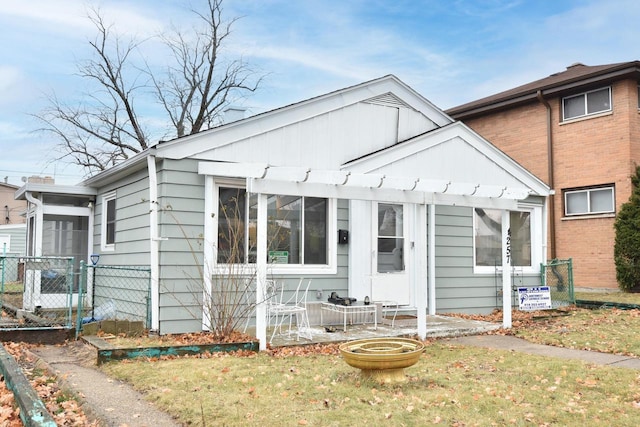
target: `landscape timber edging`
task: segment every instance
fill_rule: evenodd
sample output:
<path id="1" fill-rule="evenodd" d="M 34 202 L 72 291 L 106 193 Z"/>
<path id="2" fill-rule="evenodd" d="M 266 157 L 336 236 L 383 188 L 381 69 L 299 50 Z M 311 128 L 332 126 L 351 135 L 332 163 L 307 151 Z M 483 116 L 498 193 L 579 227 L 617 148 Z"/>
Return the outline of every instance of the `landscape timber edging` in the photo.
<path id="1" fill-rule="evenodd" d="M 5 349 L 0 343 L 0 370 L 4 376 L 7 388 L 13 392 L 15 402 L 20 409 L 20 417 L 24 425 L 28 427 L 56 427 L 57 425 L 44 403 L 39 397 L 17 362 Z"/>
<path id="2" fill-rule="evenodd" d="M 134 347 L 128 348 L 114 347 L 104 340 L 94 337 L 82 337 L 87 342 L 97 348 L 97 365 L 112 361 L 137 358 L 142 357 L 151 358 L 155 358 L 163 356 L 174 356 L 195 355 L 207 352 L 229 352 L 242 350 L 259 352 L 259 341 L 254 341 L 231 343 L 198 344 L 184 345 L 155 346 L 147 347 Z"/>

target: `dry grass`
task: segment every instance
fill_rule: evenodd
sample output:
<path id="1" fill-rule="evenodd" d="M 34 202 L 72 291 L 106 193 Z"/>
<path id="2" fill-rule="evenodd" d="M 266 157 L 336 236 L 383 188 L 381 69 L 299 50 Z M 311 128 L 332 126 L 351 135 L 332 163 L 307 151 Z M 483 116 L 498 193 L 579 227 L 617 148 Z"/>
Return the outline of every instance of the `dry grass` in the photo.
<path id="1" fill-rule="evenodd" d="M 281 426 L 294 425 L 327 426 L 375 425 L 403 426 L 430 424 L 452 426 L 529 425 L 546 426 L 570 426 L 597 425 L 640 426 L 640 373 L 628 369 L 588 365 L 582 362 L 535 356 L 513 352 L 451 345 L 446 339 L 430 343 L 418 364 L 406 370 L 407 383 L 384 385 L 361 379 L 357 370 L 348 366 L 337 353 L 335 345 L 294 348 L 273 353 L 233 355 L 220 354 L 205 358 L 181 358 L 110 363 L 102 367 L 108 374 L 131 383 L 159 407 L 175 416 L 185 425 L 204 426 Z M 640 328 L 640 310 L 592 310 L 571 308 L 564 311 L 526 313 L 514 311 L 514 328 L 507 332 L 540 343 L 640 356 L 640 345 L 636 333 Z M 497 312 L 485 319 L 501 318 L 501 313 Z"/>
<path id="2" fill-rule="evenodd" d="M 406 370 L 408 381 L 402 384 L 382 385 L 361 379 L 357 370 L 348 366 L 337 354 L 311 354 L 276 357 L 265 353 L 244 357 L 225 355 L 203 359 L 186 358 L 156 361 L 138 361 L 108 364 L 104 368 L 108 374 L 130 382 L 161 408 L 174 415 L 184 424 L 202 426 L 227 425 L 283 426 L 292 425 L 343 426 L 380 424 L 389 426 L 432 424 L 467 426 L 478 425 L 602 425 L 635 426 L 640 424 L 640 378 L 637 372 L 626 369 L 590 366 L 583 363 L 507 352 L 450 345 L 445 340 L 430 344 L 418 364 Z"/>
<path id="3" fill-rule="evenodd" d="M 617 292 L 575 292 L 575 298 L 578 300 L 596 301 L 611 302 L 629 304 L 636 304 L 640 305 L 640 293 L 631 293 Z"/>
<path id="4" fill-rule="evenodd" d="M 640 329 L 640 310 L 599 309 L 601 310 L 576 309 L 568 311 L 566 316 L 541 318 L 527 327 L 515 329 L 515 335 L 532 342 L 576 349 L 589 350 L 640 357 L 640 343 L 637 333 Z"/>

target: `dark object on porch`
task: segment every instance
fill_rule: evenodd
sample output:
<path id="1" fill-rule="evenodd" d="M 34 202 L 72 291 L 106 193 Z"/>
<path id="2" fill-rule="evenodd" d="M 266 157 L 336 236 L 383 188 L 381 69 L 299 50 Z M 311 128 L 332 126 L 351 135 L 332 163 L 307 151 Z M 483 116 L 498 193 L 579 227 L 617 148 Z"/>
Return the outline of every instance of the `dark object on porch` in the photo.
<path id="1" fill-rule="evenodd" d="M 347 306 L 352 305 L 353 301 L 354 302 L 358 300 L 356 298 L 348 297 L 339 297 L 337 293 L 336 292 L 332 292 L 330 297 L 328 298 L 328 302 L 338 305 L 342 305 Z"/>

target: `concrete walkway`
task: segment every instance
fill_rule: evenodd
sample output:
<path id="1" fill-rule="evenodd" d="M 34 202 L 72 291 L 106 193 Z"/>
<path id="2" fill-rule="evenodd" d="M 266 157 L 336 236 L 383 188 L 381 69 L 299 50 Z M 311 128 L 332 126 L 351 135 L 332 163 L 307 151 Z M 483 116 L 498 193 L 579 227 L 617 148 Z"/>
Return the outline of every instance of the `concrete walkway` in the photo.
<path id="1" fill-rule="evenodd" d="M 640 359 L 632 357 L 609 354 L 591 351 L 577 350 L 545 345 L 535 344 L 514 336 L 494 335 L 480 335 L 476 336 L 467 336 L 449 339 L 450 342 L 469 346 L 474 346 L 504 350 L 508 350 L 548 357 L 555 357 L 559 358 L 581 360 L 591 364 L 636 369 L 640 369 Z"/>
<path id="2" fill-rule="evenodd" d="M 46 345 L 35 348 L 31 351 L 39 358 L 38 365 L 56 376 L 64 389 L 70 392 L 83 403 L 82 407 L 90 418 L 100 420 L 103 427 L 172 427 L 181 426 L 172 417 L 156 408 L 141 395 L 130 386 L 107 376 L 96 368 L 96 353 L 94 348 L 80 341 L 76 341 L 62 346 Z"/>

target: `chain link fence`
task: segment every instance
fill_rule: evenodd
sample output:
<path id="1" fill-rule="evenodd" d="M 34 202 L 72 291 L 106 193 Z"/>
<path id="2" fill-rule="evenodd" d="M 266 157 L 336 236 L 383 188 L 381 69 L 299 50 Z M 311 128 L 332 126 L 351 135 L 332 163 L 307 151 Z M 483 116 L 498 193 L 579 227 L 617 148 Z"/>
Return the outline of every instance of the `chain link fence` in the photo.
<path id="1" fill-rule="evenodd" d="M 150 308 L 151 288 L 151 269 L 144 267 L 116 266 L 106 265 L 89 265 L 83 262 L 81 266 L 81 274 L 83 278 L 83 287 L 85 295 L 82 306 L 78 309 L 81 313 L 81 324 L 111 320 L 142 321 L 145 328 L 149 328 L 151 316 Z"/>
<path id="2" fill-rule="evenodd" d="M 149 328 L 151 314 L 150 309 L 151 273 L 149 268 L 141 267 L 103 266 L 88 265 L 82 260 L 79 269 L 74 269 L 74 257 L 34 257 L 0 256 L 0 329 L 42 329 L 61 328 L 81 330 L 83 324 L 111 320 L 135 321 L 142 324 L 142 328 Z"/>
<path id="3" fill-rule="evenodd" d="M 1 256 L 0 261 L 0 304 L 2 315 L 0 322 L 0 328 L 45 328 L 60 327 L 69 328 L 73 326 L 74 314 L 73 308 L 78 302 L 79 276 L 73 272 L 74 259 L 69 257 L 33 257 Z"/>
<path id="4" fill-rule="evenodd" d="M 555 259 L 550 261 L 546 264 L 541 264 L 541 285 L 550 287 L 552 308 L 571 305 L 575 303 L 574 284 L 573 280 L 572 259 L 570 258 L 565 260 Z"/>

